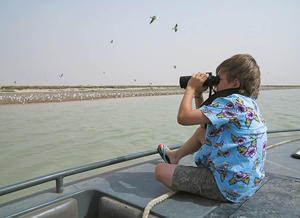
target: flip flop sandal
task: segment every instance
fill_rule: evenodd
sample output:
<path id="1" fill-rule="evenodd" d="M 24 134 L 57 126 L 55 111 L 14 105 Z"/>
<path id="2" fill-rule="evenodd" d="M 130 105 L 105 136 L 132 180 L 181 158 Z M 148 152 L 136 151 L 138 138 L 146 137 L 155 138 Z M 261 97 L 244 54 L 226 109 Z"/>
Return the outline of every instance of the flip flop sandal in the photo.
<path id="1" fill-rule="evenodd" d="M 165 145 L 161 144 L 159 144 L 157 148 L 157 152 L 159 153 L 161 157 L 164 161 L 165 163 L 169 163 L 170 165 L 170 161 L 169 159 L 166 155 L 166 151 L 170 149 Z"/>

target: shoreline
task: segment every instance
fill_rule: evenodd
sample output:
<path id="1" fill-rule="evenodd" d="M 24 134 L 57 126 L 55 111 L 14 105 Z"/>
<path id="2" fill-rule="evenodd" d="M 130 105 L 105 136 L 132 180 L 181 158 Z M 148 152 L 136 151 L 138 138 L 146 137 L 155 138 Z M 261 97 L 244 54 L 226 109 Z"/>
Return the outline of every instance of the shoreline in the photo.
<path id="1" fill-rule="evenodd" d="M 175 95 L 182 95 L 185 90 L 175 86 L 146 86 L 144 87 L 75 87 L 58 87 L 52 88 L 42 87 L 44 88 L 29 87 L 23 88 L 11 87 L 8 89 L 0 89 L 0 105 L 15 104 L 43 103 L 74 101 L 93 100 L 113 98 L 139 97 L 152 96 Z M 261 86 L 261 90 L 269 90 L 292 89 L 300 89 L 300 86 Z"/>
<path id="2" fill-rule="evenodd" d="M 146 88 L 118 88 L 117 89 L 111 88 L 92 88 L 94 89 L 85 88 L 51 89 L 36 89 L 16 90 L 12 92 L 0 92 L 0 105 L 13 104 L 43 103 L 59 102 L 74 101 L 93 100 L 113 98 L 139 97 L 151 96 L 174 95 L 179 95 L 184 93 L 184 89 L 167 87 L 169 88 L 156 87 L 152 87 Z"/>

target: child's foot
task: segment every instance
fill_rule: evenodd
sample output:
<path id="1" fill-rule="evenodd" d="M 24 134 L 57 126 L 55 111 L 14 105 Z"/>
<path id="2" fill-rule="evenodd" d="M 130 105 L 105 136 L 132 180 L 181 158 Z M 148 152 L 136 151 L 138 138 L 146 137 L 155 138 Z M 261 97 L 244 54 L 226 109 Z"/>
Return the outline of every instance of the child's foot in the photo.
<path id="1" fill-rule="evenodd" d="M 169 150 L 170 150 L 166 145 L 160 144 L 159 144 L 157 148 L 157 150 L 161 157 L 164 161 L 166 163 L 170 163 L 170 161 L 167 155 L 166 156 L 166 151 Z"/>
<path id="2" fill-rule="evenodd" d="M 160 144 L 159 146 L 158 144 L 157 150 L 161 157 L 164 161 L 164 162 L 168 163 L 177 164 L 178 162 L 175 157 L 175 150 L 170 150 L 166 145 Z"/>

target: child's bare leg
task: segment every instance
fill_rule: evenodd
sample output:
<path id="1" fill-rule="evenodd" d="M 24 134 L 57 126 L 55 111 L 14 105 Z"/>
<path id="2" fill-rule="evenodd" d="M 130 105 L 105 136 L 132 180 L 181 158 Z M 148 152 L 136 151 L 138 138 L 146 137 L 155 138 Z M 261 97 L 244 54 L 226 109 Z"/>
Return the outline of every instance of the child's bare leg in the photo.
<path id="1" fill-rule="evenodd" d="M 156 166 L 155 171 L 155 176 L 156 180 L 160 181 L 162 183 L 168 187 L 171 188 L 172 184 L 172 180 L 175 168 L 176 168 L 177 164 L 170 164 L 164 163 L 160 163 Z"/>
<path id="2" fill-rule="evenodd" d="M 199 150 L 205 139 L 205 135 L 206 129 L 203 127 L 199 127 L 192 136 L 192 137 L 185 142 L 183 146 L 182 146 L 178 149 L 172 150 L 168 150 L 167 149 L 166 154 L 169 158 L 171 163 L 177 164 L 178 163 L 180 159 L 189 154 L 191 154 Z"/>
<path id="3" fill-rule="evenodd" d="M 161 182 L 168 187 L 171 188 L 172 184 L 172 180 L 174 171 L 177 165 L 177 164 L 181 158 L 187 155 L 195 152 L 200 148 L 203 143 L 204 142 L 206 129 L 203 127 L 199 127 L 188 141 L 184 143 L 184 145 L 178 149 L 174 150 L 167 150 L 165 154 L 169 157 L 171 164 L 163 163 L 158 164 L 155 169 L 155 178 L 159 181 Z"/>

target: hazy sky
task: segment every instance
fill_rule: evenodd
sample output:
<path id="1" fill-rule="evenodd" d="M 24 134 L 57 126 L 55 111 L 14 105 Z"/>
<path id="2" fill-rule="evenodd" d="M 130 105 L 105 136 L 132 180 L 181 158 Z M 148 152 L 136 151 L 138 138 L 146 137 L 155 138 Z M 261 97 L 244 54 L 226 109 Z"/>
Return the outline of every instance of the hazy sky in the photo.
<path id="1" fill-rule="evenodd" d="M 262 75 L 262 84 L 283 84 L 300 85 L 300 1 L 292 0 L 187 0 L 77 0 L 0 0 L 0 85 L 147 85 L 151 83 L 155 85 L 178 85 L 179 75 L 188 75 L 198 72 L 215 71 L 216 67 L 224 60 L 238 53 L 249 53 L 256 59 L 260 67 Z M 153 23 L 149 24 L 152 15 L 160 16 Z M 178 23 L 178 31 L 174 33 L 173 26 Z"/>

